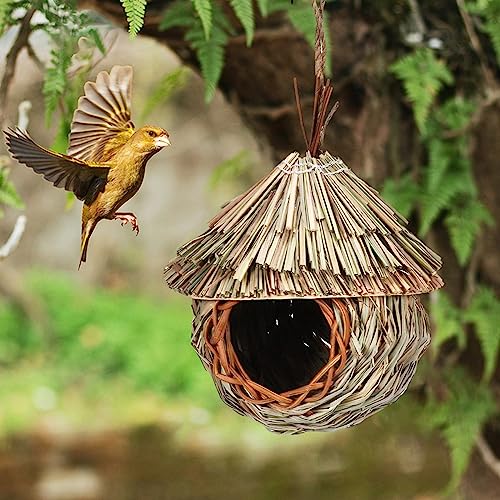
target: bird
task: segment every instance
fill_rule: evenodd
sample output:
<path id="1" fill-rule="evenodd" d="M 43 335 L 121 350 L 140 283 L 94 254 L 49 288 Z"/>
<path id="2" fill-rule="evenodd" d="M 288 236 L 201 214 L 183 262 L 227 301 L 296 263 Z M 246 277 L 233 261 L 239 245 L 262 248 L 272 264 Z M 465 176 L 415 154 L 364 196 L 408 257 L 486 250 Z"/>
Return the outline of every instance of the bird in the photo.
<path id="1" fill-rule="evenodd" d="M 79 269 L 86 260 L 90 238 L 97 224 L 103 219 L 118 220 L 124 225 L 130 223 L 137 236 L 139 229 L 137 218 L 133 212 L 118 212 L 119 208 L 137 193 L 144 179 L 146 164 L 151 157 L 170 144 L 169 134 L 164 128 L 148 125 L 136 129 L 131 119 L 131 95 L 133 72 L 132 66 L 114 66 L 110 72 L 102 71 L 97 75 L 95 82 L 85 82 L 84 95 L 80 97 L 71 124 L 67 154 L 61 154 L 45 148 L 36 143 L 26 131 L 17 127 L 4 130 L 7 148 L 13 158 L 29 167 L 57 187 L 73 192 L 78 199 L 83 201 Z"/>

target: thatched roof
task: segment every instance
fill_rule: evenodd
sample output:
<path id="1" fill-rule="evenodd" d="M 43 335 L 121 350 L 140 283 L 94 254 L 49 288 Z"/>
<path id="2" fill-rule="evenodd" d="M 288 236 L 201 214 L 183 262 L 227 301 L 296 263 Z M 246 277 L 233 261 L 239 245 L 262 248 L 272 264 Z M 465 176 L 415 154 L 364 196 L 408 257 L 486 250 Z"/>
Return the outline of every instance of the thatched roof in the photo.
<path id="1" fill-rule="evenodd" d="M 165 275 L 168 285 L 182 293 L 204 299 L 228 299 L 314 297 L 342 297 L 415 294 L 426 293 L 441 287 L 443 283 L 437 272 L 441 265 L 441 258 L 405 228 L 407 222 L 380 198 L 377 192 L 358 177 L 339 159 L 326 153 L 317 158 L 292 153 L 265 177 L 246 192 L 229 202 L 209 223 L 209 229 L 179 249 L 177 257 L 166 266 Z"/>

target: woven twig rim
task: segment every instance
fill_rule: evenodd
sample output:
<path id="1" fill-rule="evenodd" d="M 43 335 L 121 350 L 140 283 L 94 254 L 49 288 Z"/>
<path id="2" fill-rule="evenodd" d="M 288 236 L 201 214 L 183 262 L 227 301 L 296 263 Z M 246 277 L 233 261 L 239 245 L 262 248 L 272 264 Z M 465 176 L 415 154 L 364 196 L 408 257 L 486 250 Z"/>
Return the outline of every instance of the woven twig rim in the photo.
<path id="1" fill-rule="evenodd" d="M 212 313 L 215 301 L 193 300 L 194 315 L 192 344 L 205 367 L 212 376 L 216 388 L 223 402 L 236 412 L 256 420 L 274 432 L 293 434 L 309 431 L 326 431 L 349 427 L 364 420 L 399 398 L 407 388 L 415 372 L 418 360 L 430 343 L 428 316 L 417 295 L 395 297 L 373 297 L 357 298 L 343 301 L 350 315 L 350 336 L 347 360 L 343 369 L 336 374 L 332 386 L 324 398 L 314 402 L 304 402 L 295 408 L 289 409 L 274 405 L 256 404 L 241 397 L 236 390 L 237 386 L 226 382 L 215 376 L 213 368 L 214 354 L 202 331 Z M 336 319 L 341 322 L 339 309 L 335 308 Z"/>
<path id="2" fill-rule="evenodd" d="M 237 394 L 246 401 L 260 405 L 268 405 L 275 408 L 290 410 L 304 403 L 313 403 L 324 398 L 332 386 L 336 377 L 343 369 L 347 360 L 347 354 L 350 337 L 350 317 L 347 307 L 339 300 L 331 299 L 331 301 L 315 300 L 319 307 L 330 329 L 330 352 L 328 361 L 322 369 L 318 371 L 308 384 L 282 393 L 277 393 L 253 381 L 243 367 L 234 349 L 231 339 L 230 318 L 233 307 L 237 305 L 239 301 L 216 301 L 203 327 L 203 334 L 208 348 L 213 355 L 212 373 L 217 378 L 233 386 Z M 342 328 L 339 328 L 333 305 L 339 310 L 342 321 Z"/>

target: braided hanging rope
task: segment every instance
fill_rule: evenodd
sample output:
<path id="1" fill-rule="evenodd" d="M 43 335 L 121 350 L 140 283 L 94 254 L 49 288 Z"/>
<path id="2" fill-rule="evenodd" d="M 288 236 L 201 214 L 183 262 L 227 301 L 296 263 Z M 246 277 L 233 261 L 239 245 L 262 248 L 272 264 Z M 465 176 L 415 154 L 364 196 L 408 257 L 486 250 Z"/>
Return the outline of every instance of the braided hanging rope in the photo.
<path id="1" fill-rule="evenodd" d="M 239 302 L 235 301 L 215 301 L 211 314 L 203 326 L 203 336 L 207 346 L 213 356 L 212 373 L 219 379 L 233 386 L 236 393 L 245 400 L 255 404 L 272 406 L 290 410 L 304 403 L 316 402 L 324 398 L 332 386 L 336 375 L 340 373 L 346 364 L 350 333 L 350 316 L 347 308 L 341 300 L 315 300 L 328 325 L 330 332 L 330 349 L 328 361 L 312 378 L 308 384 L 281 393 L 277 393 L 266 387 L 253 381 L 242 365 L 234 349 L 231 339 L 230 317 L 232 310 Z M 337 321 L 334 308 L 338 309 L 341 319 L 341 326 Z"/>
<path id="2" fill-rule="evenodd" d="M 316 27 L 314 57 L 315 79 L 314 95 L 312 119 L 310 138 L 308 139 L 305 129 L 303 112 L 300 99 L 300 95 L 296 78 L 293 79 L 295 99 L 298 113 L 301 130 L 309 152 L 313 157 L 317 156 L 324 139 L 326 128 L 337 110 L 340 103 L 336 102 L 328 113 L 329 104 L 333 93 L 333 86 L 330 80 L 325 78 L 326 59 L 327 53 L 326 41 L 324 29 L 324 14 L 325 0 L 312 0 L 312 6 L 316 20 Z"/>

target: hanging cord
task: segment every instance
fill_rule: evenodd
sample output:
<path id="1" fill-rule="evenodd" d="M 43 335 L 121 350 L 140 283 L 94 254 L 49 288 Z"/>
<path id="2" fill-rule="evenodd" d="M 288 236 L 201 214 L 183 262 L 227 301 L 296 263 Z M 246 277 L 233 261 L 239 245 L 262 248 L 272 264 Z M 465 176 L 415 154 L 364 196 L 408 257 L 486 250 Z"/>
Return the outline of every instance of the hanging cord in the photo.
<path id="1" fill-rule="evenodd" d="M 337 101 L 328 113 L 329 104 L 333 93 L 333 86 L 330 80 L 325 78 L 326 56 L 326 45 L 323 18 L 325 0 L 312 0 L 312 5 L 316 20 L 316 31 L 314 55 L 315 81 L 313 106 L 312 123 L 310 138 L 308 140 L 305 130 L 303 112 L 300 101 L 300 96 L 296 78 L 294 78 L 294 89 L 295 97 L 301 128 L 306 144 L 308 150 L 313 157 L 316 157 L 324 140 L 326 128 L 340 105 Z"/>

